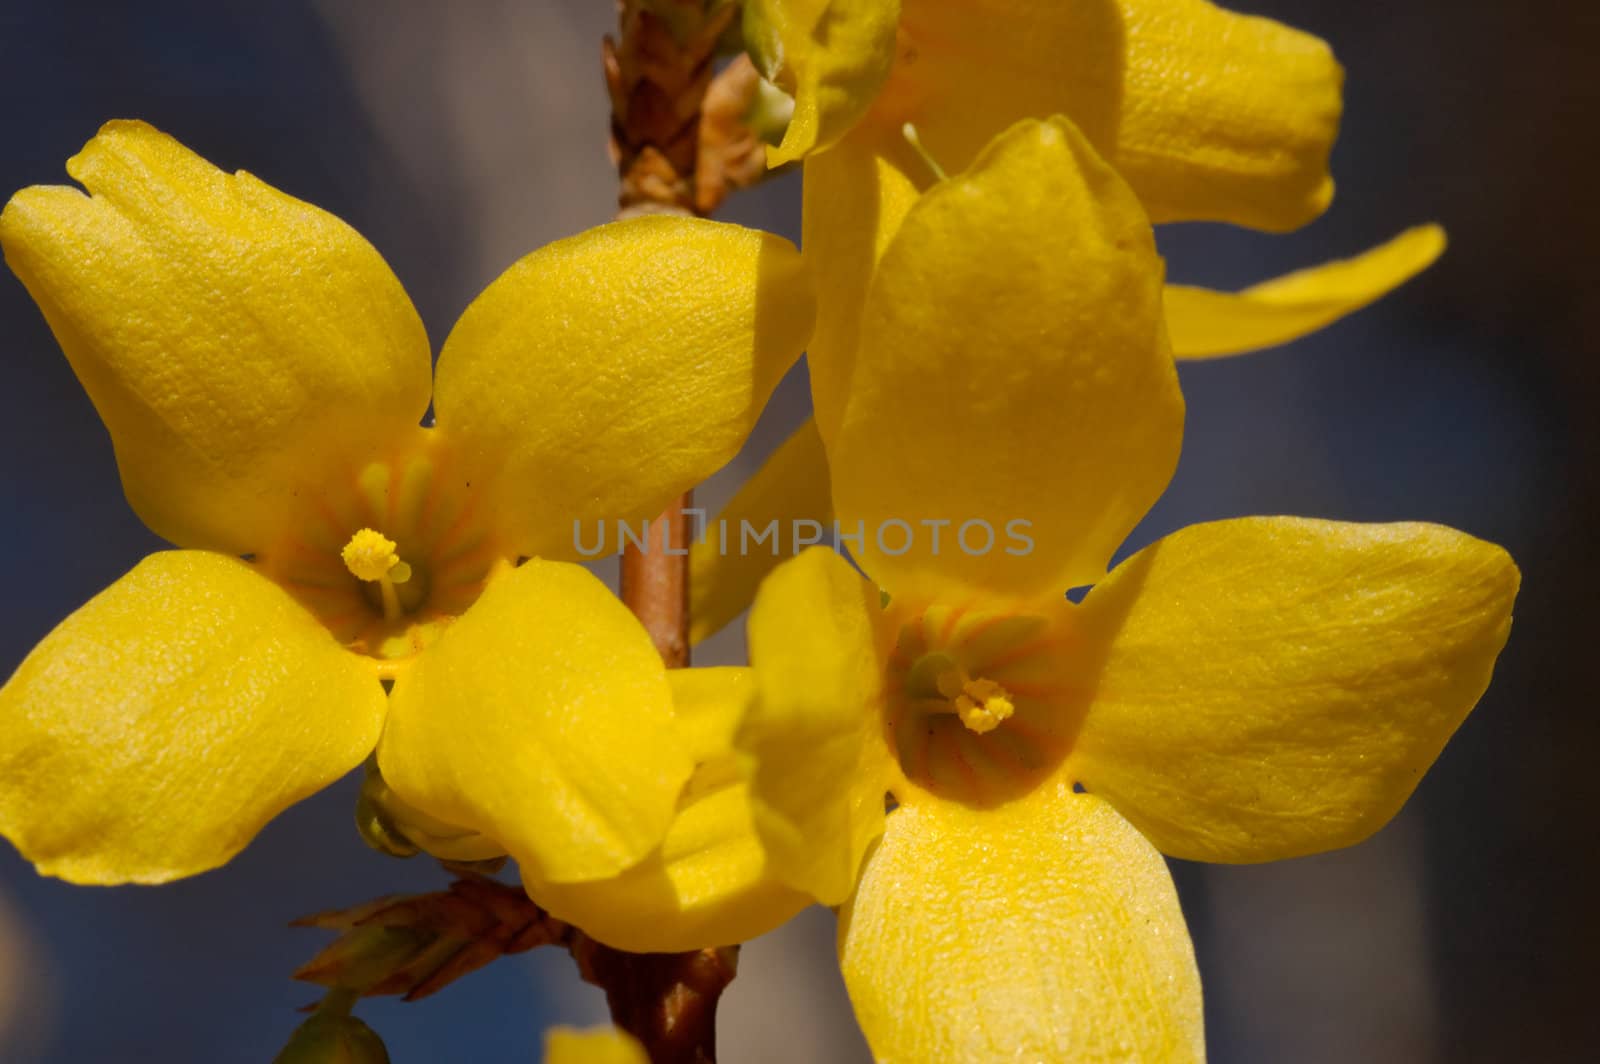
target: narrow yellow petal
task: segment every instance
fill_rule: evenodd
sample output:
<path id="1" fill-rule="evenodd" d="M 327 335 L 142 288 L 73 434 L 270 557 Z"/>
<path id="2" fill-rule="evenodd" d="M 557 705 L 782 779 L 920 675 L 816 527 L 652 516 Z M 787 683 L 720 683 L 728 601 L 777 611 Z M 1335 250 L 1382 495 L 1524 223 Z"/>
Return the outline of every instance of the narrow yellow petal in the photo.
<path id="1" fill-rule="evenodd" d="M 0 215 L 0 240 L 9 266 L 27 286 L 111 433 L 126 494 L 137 513 L 155 532 L 180 545 L 249 554 L 271 542 L 288 498 L 323 469 L 385 447 L 397 434 L 415 429 L 430 400 L 430 352 L 422 324 L 393 274 L 374 248 L 341 221 L 242 172 L 227 175 L 157 130 L 138 122 L 112 122 L 67 164 L 69 172 L 89 190 L 38 186 L 19 191 Z"/>
<path id="2" fill-rule="evenodd" d="M 815 546 L 777 568 L 762 584 L 751 611 L 748 629 L 750 661 L 757 674 L 758 694 L 742 725 L 736 744 L 753 759 L 750 789 L 756 828 L 769 852 L 773 870 L 784 882 L 830 906 L 844 900 L 853 887 L 863 853 L 883 828 L 885 800 L 894 767 L 883 730 L 882 679 L 876 618 L 881 614 L 878 592 L 833 551 Z"/>
<path id="3" fill-rule="evenodd" d="M 1178 458 L 1184 408 L 1162 322 L 1160 263 L 1148 222 L 1131 192 L 1066 120 L 1020 123 L 998 139 L 967 173 L 937 185 L 913 206 L 872 277 L 844 421 L 829 449 L 841 532 L 865 530 L 864 541 L 850 551 L 881 586 L 897 596 L 934 582 L 997 596 L 1037 597 L 1099 580 L 1112 553 L 1165 488 Z"/>
<path id="4" fill-rule="evenodd" d="M 832 529 L 831 485 L 826 459 L 814 420 L 809 419 L 770 456 L 708 525 L 707 536 L 692 547 L 690 555 L 690 642 L 698 643 L 721 629 L 749 606 L 762 579 L 783 560 L 783 555 L 774 551 L 740 549 L 740 531 L 747 526 L 760 532 L 776 520 L 781 544 L 794 542 L 795 522 L 814 521 L 817 528 L 803 527 L 802 531 L 823 536 Z"/>
<path id="5" fill-rule="evenodd" d="M 549 245 L 514 264 L 468 308 L 445 343 L 437 371 L 436 424 L 461 445 L 473 479 L 505 485 L 502 504 L 510 538 L 522 555 L 576 559 L 579 533 L 588 545 L 595 522 L 652 518 L 675 496 L 712 474 L 736 454 L 774 387 L 800 354 L 810 333 L 815 302 L 798 254 L 786 240 L 740 227 L 695 219 L 648 217 L 613 223 Z"/>
<path id="6" fill-rule="evenodd" d="M 781 144 L 767 149 L 768 166 L 778 166 L 833 145 L 869 109 L 888 75 L 894 57 L 899 3 L 895 0 L 745 0 L 744 25 L 747 43 L 766 75 L 795 98 L 794 112 Z"/>
<path id="7" fill-rule="evenodd" d="M 583 1030 L 566 1027 L 555 1027 L 546 1032 L 544 1064 L 649 1064 L 649 1059 L 642 1046 L 629 1034 L 619 1029 L 606 1027 Z"/>
<path id="8" fill-rule="evenodd" d="M 1204 359 L 1243 353 L 1283 344 L 1316 331 L 1376 301 L 1430 266 L 1444 251 L 1447 237 L 1437 224 L 1411 228 L 1391 240 L 1356 257 L 1304 269 L 1231 294 L 1183 285 L 1168 285 L 1165 298 L 1167 324 L 1175 356 L 1181 359 Z"/>
<path id="9" fill-rule="evenodd" d="M 1217 220 L 1278 232 L 1303 225 L 1326 209 L 1334 190 L 1326 167 L 1342 110 L 1342 71 L 1323 41 L 1270 20 L 1232 13 L 1203 0 L 1131 0 L 1055 3 L 1026 0 L 904 0 L 899 57 L 868 123 L 896 130 L 909 120 L 947 171 L 964 168 L 995 134 L 1019 118 L 1066 114 L 1132 186 L 1155 221 Z"/>
<path id="10" fill-rule="evenodd" d="M 673 724 L 666 672 L 642 626 L 601 582 L 579 566 L 534 560 L 491 582 L 480 598 L 396 681 L 378 758 L 383 777 L 401 799 L 427 815 L 495 839 L 533 875 L 552 882 L 608 877 L 646 857 L 663 839 L 692 766 Z"/>
<path id="11" fill-rule="evenodd" d="M 1286 858 L 1356 843 L 1393 817 L 1484 690 L 1507 633 L 1520 575 L 1503 549 L 1447 528 L 1424 524 L 1361 525 L 1288 518 L 1251 518 L 1190 527 L 1124 561 L 1085 601 L 1082 654 L 1098 689 L 1072 755 L 1071 770 L 1091 791 L 1103 796 L 1169 855 L 1198 860 L 1240 862 Z"/>
<path id="12" fill-rule="evenodd" d="M 377 742 L 385 700 L 372 663 L 345 650 L 289 595 L 239 560 L 208 552 L 176 551 L 153 554 L 59 625 L 25 660 L 0 692 L 0 830 L 42 873 L 87 884 L 159 883 L 218 867 L 240 851 L 273 816 L 357 766 Z"/>
<path id="13" fill-rule="evenodd" d="M 894 811 L 879 847 L 869 856 L 858 891 L 840 913 L 839 952 L 855 1014 L 877 1060 L 900 1062 L 1070 1061 L 1081 1064 L 1139 1061 L 1196 1062 L 1204 1060 L 1200 983 L 1189 937 L 1169 873 L 1159 853 L 1103 801 L 1053 783 L 1020 800 L 985 810 L 925 799 Z"/>
<path id="14" fill-rule="evenodd" d="M 911 152 L 899 135 L 885 142 L 888 152 L 869 138 L 849 137 L 833 150 L 806 160 L 803 179 L 802 246 L 818 288 L 816 328 L 806 351 L 815 415 L 822 441 L 831 445 L 841 421 L 858 352 L 862 311 L 874 268 L 920 192 L 916 180 L 909 176 L 921 162 L 902 158 Z"/>
<path id="15" fill-rule="evenodd" d="M 529 895 L 548 911 L 611 946 L 636 952 L 677 952 L 741 942 L 774 929 L 810 903 L 810 898 L 782 885 L 768 873 L 765 852 L 752 824 L 748 787 L 732 743 L 755 695 L 754 672 L 744 668 L 696 668 L 669 670 L 675 721 L 696 765 L 662 846 L 643 861 L 612 878 L 573 884 L 551 884 L 523 875 Z"/>

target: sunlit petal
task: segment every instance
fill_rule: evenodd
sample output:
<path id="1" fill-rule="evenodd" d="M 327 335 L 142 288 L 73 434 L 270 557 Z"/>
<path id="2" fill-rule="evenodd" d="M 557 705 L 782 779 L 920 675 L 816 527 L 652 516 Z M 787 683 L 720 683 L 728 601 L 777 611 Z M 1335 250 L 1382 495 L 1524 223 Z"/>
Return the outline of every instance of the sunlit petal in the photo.
<path id="1" fill-rule="evenodd" d="M 882 841 L 869 857 L 857 893 L 840 912 L 839 957 L 855 1013 L 877 1060 L 900 1062 L 1070 1061 L 1085 1064 L 1144 1061 L 1191 1062 L 1204 1060 L 1200 985 L 1189 936 L 1167 868 L 1159 853 L 1102 800 L 1052 784 L 1020 800 L 987 810 L 924 799 L 894 811 Z"/>
<path id="2" fill-rule="evenodd" d="M 1072 756 L 1072 772 L 1172 856 L 1209 861 L 1264 861 L 1322 851 L 1360 841 L 1392 818 L 1487 686 L 1494 662 L 1507 637 L 1519 573 L 1503 549 L 1450 529 L 1428 524 L 1361 525 L 1287 518 L 1252 518 L 1188 527 L 1123 562 L 1084 602 L 1080 676 L 1096 690 Z"/>
<path id="3" fill-rule="evenodd" d="M 535 877 L 556 882 L 609 877 L 646 857 L 664 837 L 692 765 L 672 722 L 670 694 L 664 668 L 642 626 L 600 581 L 574 564 L 532 560 L 492 582 L 477 601 L 395 683 L 390 717 L 378 751 L 383 778 L 401 799 L 428 815 L 497 840 Z"/>
<path id="4" fill-rule="evenodd" d="M 1112 553 L 1163 490 L 1177 462 L 1184 408 L 1162 322 L 1161 272 L 1149 224 L 1131 192 L 1065 119 L 1020 123 L 997 140 L 969 171 L 938 186 L 917 201 L 885 252 L 869 291 L 845 419 L 831 450 L 835 505 L 843 529 L 866 528 L 864 542 L 851 550 L 875 581 L 896 596 L 929 585 L 956 585 L 987 594 L 1036 597 L 1100 579 Z M 932 531 L 942 521 L 943 546 L 936 546 Z"/>
<path id="5" fill-rule="evenodd" d="M 0 692 L 0 830 L 43 873 L 82 883 L 162 882 L 218 867 L 240 851 L 273 816 L 359 765 L 377 741 L 385 700 L 372 661 L 346 651 L 294 599 L 243 562 L 207 551 L 155 553 L 60 624 L 25 660 Z"/>
<path id="6" fill-rule="evenodd" d="M 330 465 L 379 452 L 419 422 L 430 400 L 430 354 L 423 324 L 379 252 L 338 219 L 243 172 L 227 174 L 143 122 L 112 122 L 68 162 L 68 172 L 89 191 L 35 185 L 16 194 L 0 216 L 0 236 L 7 262 L 33 295 L 111 434 L 128 499 L 147 525 L 176 544 L 249 554 L 270 542 L 286 511 L 283 502 Z"/>
<path id="7" fill-rule="evenodd" d="M 742 227 L 686 218 L 646 217 L 606 225 L 547 246 L 514 264 L 469 307 L 445 343 L 437 374 L 436 415 L 439 429 L 460 444 L 473 477 L 497 483 L 508 537 L 523 555 L 576 559 L 578 530 L 603 521 L 653 518 L 669 500 L 707 477 L 735 456 L 777 382 L 798 357 L 810 333 L 815 302 L 797 252 L 787 241 Z"/>

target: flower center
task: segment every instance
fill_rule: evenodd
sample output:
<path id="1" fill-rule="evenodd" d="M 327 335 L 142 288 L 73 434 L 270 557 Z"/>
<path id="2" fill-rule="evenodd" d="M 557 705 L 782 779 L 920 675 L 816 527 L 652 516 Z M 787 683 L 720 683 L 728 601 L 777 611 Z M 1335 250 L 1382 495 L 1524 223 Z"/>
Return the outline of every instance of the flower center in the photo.
<path id="1" fill-rule="evenodd" d="M 949 683 L 941 682 L 940 688 L 956 711 L 963 724 L 974 733 L 982 735 L 991 731 L 1013 715 L 1015 708 L 1006 690 L 999 684 L 987 679 L 972 680 L 962 679 L 955 673 L 946 673 Z"/>
<path id="2" fill-rule="evenodd" d="M 1066 756 L 1079 715 L 1070 691 L 1061 685 L 1061 657 L 1068 640 L 1062 620 L 1040 615 L 939 605 L 900 612 L 897 643 L 888 663 L 886 722 L 889 740 L 908 781 L 944 796 L 984 804 L 1017 796 L 1044 779 Z"/>
<path id="3" fill-rule="evenodd" d="M 255 559 L 266 575 L 278 581 L 323 621 L 338 639 L 358 652 L 396 663 L 419 652 L 474 601 L 493 574 L 514 561 L 489 521 L 495 508 L 457 470 L 451 455 L 431 430 L 421 430 L 393 454 L 352 469 L 331 471 L 320 484 L 297 491 L 290 503 L 287 530 Z"/>
<path id="4" fill-rule="evenodd" d="M 936 651 L 923 655 L 914 662 L 904 681 L 905 694 L 922 712 L 930 714 L 954 713 L 966 728 L 978 735 L 989 733 L 1015 714 L 1015 702 L 1002 684 L 984 677 L 972 678 L 964 667 L 948 653 Z"/>

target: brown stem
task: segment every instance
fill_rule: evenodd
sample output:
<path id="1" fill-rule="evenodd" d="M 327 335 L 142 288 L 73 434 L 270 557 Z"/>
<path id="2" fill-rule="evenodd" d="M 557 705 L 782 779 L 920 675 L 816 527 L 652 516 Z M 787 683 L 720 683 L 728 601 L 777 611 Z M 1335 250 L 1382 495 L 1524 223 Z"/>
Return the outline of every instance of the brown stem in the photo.
<path id="1" fill-rule="evenodd" d="M 629 543 L 622 554 L 620 573 L 621 597 L 645 627 L 666 665 L 671 669 L 689 665 L 688 622 L 688 579 L 687 552 L 693 531 L 687 509 L 692 503 L 692 493 L 684 493 L 665 512 L 649 524 L 645 550 L 639 550 Z"/>
<path id="2" fill-rule="evenodd" d="M 604 39 L 603 66 L 612 107 L 611 148 L 619 173 L 619 210 L 622 215 L 644 212 L 696 213 L 696 172 L 700 143 L 700 121 L 706 93 L 713 79 L 716 48 L 739 6 L 725 3 L 710 13 L 710 0 L 619 0 L 619 35 Z"/>
<path id="3" fill-rule="evenodd" d="M 581 935 L 568 946 L 584 979 L 604 990 L 614 1023 L 641 1041 L 653 1064 L 715 1064 L 715 1011 L 721 994 L 736 974 L 738 947 L 712 948 L 681 954 L 631 954 L 601 945 Z"/>

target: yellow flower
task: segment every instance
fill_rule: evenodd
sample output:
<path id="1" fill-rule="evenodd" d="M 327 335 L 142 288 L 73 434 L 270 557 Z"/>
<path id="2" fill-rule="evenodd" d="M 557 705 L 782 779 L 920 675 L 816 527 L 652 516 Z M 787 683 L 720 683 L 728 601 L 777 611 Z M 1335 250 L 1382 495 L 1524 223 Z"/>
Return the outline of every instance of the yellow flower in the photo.
<path id="1" fill-rule="evenodd" d="M 1432 524 L 1361 525 L 1283 517 L 1219 521 L 1169 535 L 1105 574 L 1112 553 L 1163 490 L 1177 462 L 1184 410 L 1163 326 L 1160 260 L 1137 199 L 1067 121 L 1019 124 L 959 177 L 918 200 L 881 259 L 863 314 L 861 358 L 835 444 L 834 500 L 866 581 L 835 553 L 816 547 L 777 569 L 760 588 L 748 626 L 758 690 L 737 740 L 754 761 L 750 800 L 776 876 L 840 909 L 839 955 L 856 1014 L 878 1060 L 1200 1060 L 1204 1053 L 1199 980 L 1181 912 L 1161 855 L 1232 863 L 1278 859 L 1355 843 L 1390 819 L 1483 691 L 1507 634 L 1519 573 L 1502 549 Z M 1062 591 L 1093 584 L 1079 605 Z"/>
<path id="2" fill-rule="evenodd" d="M 771 163 L 806 159 L 804 246 L 823 283 L 818 335 L 811 349 L 818 413 L 827 440 L 844 401 L 866 279 L 917 194 L 945 171 L 963 170 L 995 135 L 1017 120 L 1066 114 L 1135 191 L 1153 221 L 1215 220 L 1276 232 L 1297 228 L 1323 212 L 1334 194 L 1327 166 L 1342 108 L 1342 71 L 1324 41 L 1270 20 L 1232 13 L 1203 0 L 1064 0 L 1052 4 L 1010 0 L 750 0 L 746 35 L 770 74 L 796 96 L 794 118 Z M 1179 288 L 1169 302 L 1169 325 L 1178 357 L 1206 357 L 1281 344 L 1364 306 L 1427 266 L 1443 249 L 1442 231 L 1424 225 L 1359 258 L 1268 283 L 1234 296 Z"/>
<path id="3" fill-rule="evenodd" d="M 809 355 L 816 412 L 824 441 L 830 441 L 847 397 L 862 304 L 874 265 L 916 196 L 943 174 L 964 170 L 993 137 L 1020 119 L 1065 114 L 1134 189 L 1155 222 L 1212 219 L 1275 232 L 1297 228 L 1321 214 L 1334 194 L 1327 166 L 1342 110 L 1342 71 L 1325 42 L 1270 20 L 1235 14 L 1203 0 L 751 0 L 746 35 L 769 74 L 795 95 L 794 119 L 770 163 L 805 158 L 803 248 L 819 279 L 819 319 Z M 1361 291 L 1300 291 L 1325 313 L 1327 296 L 1339 295 L 1333 314 L 1264 315 L 1274 328 L 1225 329 L 1236 316 L 1258 317 L 1256 294 L 1197 305 L 1180 295 L 1173 347 L 1181 357 L 1189 353 L 1187 322 L 1199 316 L 1204 354 L 1215 354 L 1219 330 L 1234 351 L 1283 342 L 1369 302 L 1427 264 L 1442 241 L 1432 228 L 1401 238 L 1409 253 L 1366 265 Z M 906 139 L 907 124 L 916 130 L 916 147 Z"/>
<path id="4" fill-rule="evenodd" d="M 661 844 L 693 766 L 690 744 L 674 721 L 670 682 L 644 631 L 602 584 L 577 565 L 572 522 L 647 516 L 730 458 L 809 332 L 811 301 L 792 245 L 736 226 L 658 217 L 611 224 L 551 245 L 514 264 L 467 309 L 444 345 L 435 379 L 423 325 L 379 253 L 340 221 L 243 173 L 225 174 L 146 124 L 112 122 L 67 167 L 87 190 L 40 186 L 18 192 L 0 216 L 5 259 L 34 297 L 110 432 L 128 498 L 145 523 L 181 549 L 153 554 L 47 635 L 0 692 L 0 829 L 42 872 L 85 883 L 160 882 L 218 866 L 239 851 L 273 815 L 358 765 L 374 749 L 387 786 L 420 815 L 492 838 L 537 879 L 562 884 L 610 876 L 641 861 Z"/>
<path id="5" fill-rule="evenodd" d="M 964 169 L 996 132 L 1023 118 L 1066 113 L 1141 196 L 1155 221 L 1219 220 L 1277 231 L 1297 227 L 1323 211 L 1334 193 L 1326 167 L 1341 112 L 1342 71 L 1323 41 L 1267 19 L 1237 15 L 1203 0 L 751 0 L 746 14 L 747 37 L 764 71 L 795 97 L 794 115 L 782 144 L 768 154 L 775 165 L 849 143 L 850 154 L 870 153 L 912 175 L 927 170 L 901 138 L 902 125 L 912 122 L 932 155 L 950 169 Z"/>
<path id="6" fill-rule="evenodd" d="M 1273 231 L 1292 229 L 1316 217 L 1333 197 L 1327 165 L 1341 110 L 1342 72 L 1323 41 L 1269 20 L 1231 13 L 1202 0 L 1067 0 L 1044 4 L 1007 0 L 749 0 L 746 29 L 751 48 L 796 99 L 795 118 L 772 162 L 805 158 L 803 248 L 819 284 L 818 320 L 808 354 L 816 427 L 806 425 L 763 467 L 720 517 L 731 523 L 830 519 L 827 454 L 846 404 L 861 343 L 862 314 L 877 262 L 917 197 L 943 176 L 966 168 L 990 139 L 1020 118 L 1065 114 L 1133 189 L 1154 221 L 1217 220 Z M 1169 339 L 1177 358 L 1194 359 L 1240 354 L 1290 342 L 1368 305 L 1428 267 L 1445 249 L 1443 229 L 1423 224 L 1350 260 L 1324 264 L 1230 293 L 1170 284 L 1164 300 Z M 700 546 L 694 560 L 693 640 L 715 633 L 747 606 L 772 557 L 729 557 Z"/>

